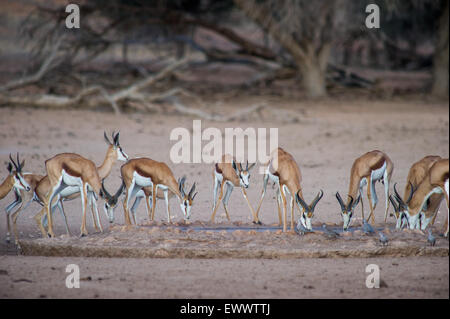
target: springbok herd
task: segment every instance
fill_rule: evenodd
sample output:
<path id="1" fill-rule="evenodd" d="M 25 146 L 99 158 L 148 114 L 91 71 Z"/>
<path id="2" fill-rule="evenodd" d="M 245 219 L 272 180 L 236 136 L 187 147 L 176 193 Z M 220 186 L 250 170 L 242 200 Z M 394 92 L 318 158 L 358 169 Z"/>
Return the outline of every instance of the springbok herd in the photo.
<path id="1" fill-rule="evenodd" d="M 192 206 L 196 195 L 194 183 L 188 192 L 185 188 L 186 177 L 176 180 L 171 170 L 165 163 L 146 158 L 129 159 L 119 143 L 119 133 L 112 132 L 112 141 L 104 134 L 108 146 L 105 158 L 101 166 L 97 167 L 92 161 L 74 153 L 61 153 L 45 161 L 46 176 L 23 172 L 24 161 L 20 162 L 19 154 L 15 161 L 11 155 L 7 168 L 9 173 L 0 186 L 0 200 L 13 190 L 16 199 L 6 207 L 7 227 L 6 241 L 10 241 L 10 213 L 12 218 L 15 240 L 18 245 L 18 235 L 16 223 L 19 212 L 24 209 L 34 200 L 43 206 L 39 213 L 35 215 L 36 222 L 44 237 L 54 237 L 52 218 L 53 211 L 57 207 L 65 221 L 66 231 L 70 234 L 62 202 L 81 197 L 82 207 L 81 237 L 87 235 L 86 218 L 88 205 L 91 209 L 95 231 L 103 231 L 97 208 L 97 201 L 99 196 L 105 200 L 104 209 L 110 223 L 114 222 L 114 210 L 117 205 L 119 197 L 124 193 L 123 208 L 126 225 L 131 225 L 130 210 L 134 225 L 136 222 L 136 211 L 140 202 L 144 197 L 149 218 L 154 221 L 156 198 L 165 199 L 167 218 L 170 224 L 169 197 L 175 195 L 179 199 L 182 212 L 185 220 L 190 219 Z M 436 156 L 427 156 L 412 165 L 409 172 L 403 198 L 394 184 L 394 195 L 389 195 L 389 187 L 394 166 L 388 155 L 377 150 L 366 153 L 355 160 L 351 168 L 349 187 L 346 201 L 336 192 L 336 197 L 340 206 L 344 232 L 349 229 L 356 205 L 361 201 L 362 218 L 364 222 L 363 187 L 367 185 L 367 196 L 370 208 L 370 213 L 367 220 L 374 224 L 374 211 L 378 201 L 374 185 L 378 181 L 384 185 L 386 203 L 384 219 L 386 223 L 390 203 L 392 203 L 396 220 L 396 228 L 426 229 L 428 225 L 434 223 L 441 201 L 445 198 L 448 212 L 449 202 L 449 160 Z M 214 204 L 210 222 L 213 222 L 221 200 L 228 220 L 230 219 L 227 203 L 234 187 L 240 187 L 250 209 L 254 223 L 261 224 L 258 216 L 269 179 L 277 186 L 277 198 L 279 225 L 283 224 L 283 231 L 287 232 L 287 195 L 290 194 L 290 229 L 294 231 L 294 201 L 301 212 L 297 227 L 311 231 L 311 222 L 317 204 L 324 195 L 321 189 L 309 206 L 304 199 L 301 186 L 302 178 L 299 167 L 292 155 L 280 148 L 271 153 L 270 160 L 264 164 L 263 190 L 256 211 L 252 208 L 246 193 L 250 183 L 250 170 L 256 165 L 237 163 L 232 155 L 224 155 L 221 161 L 213 166 L 213 184 Z M 121 168 L 122 185 L 113 196 L 104 188 L 103 180 L 108 177 L 116 160 L 127 162 Z M 445 237 L 449 233 L 447 216 Z M 130 209 L 130 201 L 135 199 Z"/>

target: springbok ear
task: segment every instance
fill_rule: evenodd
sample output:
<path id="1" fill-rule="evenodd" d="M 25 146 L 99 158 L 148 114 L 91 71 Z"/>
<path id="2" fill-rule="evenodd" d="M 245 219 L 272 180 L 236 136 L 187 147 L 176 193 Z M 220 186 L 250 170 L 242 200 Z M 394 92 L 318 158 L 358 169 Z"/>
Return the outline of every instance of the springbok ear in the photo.
<path id="1" fill-rule="evenodd" d="M 256 164 L 257 163 L 253 163 L 251 164 L 250 164 L 249 168 L 248 166 L 248 171 L 250 171 Z"/>
<path id="2" fill-rule="evenodd" d="M 20 170 L 24 167 L 25 163 L 25 160 L 23 160 L 20 164 Z"/>
<path id="3" fill-rule="evenodd" d="M 13 164 L 12 166 L 11 162 L 8 162 L 7 168 L 9 173 L 11 174 L 13 170 Z"/>

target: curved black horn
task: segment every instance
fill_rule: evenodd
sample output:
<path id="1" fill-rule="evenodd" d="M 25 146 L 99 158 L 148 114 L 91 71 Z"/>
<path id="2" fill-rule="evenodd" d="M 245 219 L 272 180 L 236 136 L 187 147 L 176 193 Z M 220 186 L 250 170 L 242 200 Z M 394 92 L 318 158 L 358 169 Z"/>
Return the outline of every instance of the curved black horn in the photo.
<path id="1" fill-rule="evenodd" d="M 394 208 L 395 213 L 396 212 L 399 212 L 399 208 L 401 208 L 396 204 L 395 199 L 393 195 L 391 195 L 390 194 L 389 199 Z"/>
<path id="2" fill-rule="evenodd" d="M 116 198 L 117 199 L 122 193 L 125 188 L 125 184 L 123 180 L 122 179 L 122 183 L 120 187 L 116 193 L 115 192 L 114 198 Z"/>
<path id="3" fill-rule="evenodd" d="M 311 211 L 314 211 L 316 205 L 320 200 L 323 196 L 324 195 L 323 190 L 320 190 L 316 197 L 313 201 L 311 205 Z"/>
<path id="4" fill-rule="evenodd" d="M 188 197 L 192 199 L 192 196 L 194 192 L 196 187 L 196 183 L 194 182 L 192 186 L 190 191 L 189 192 Z"/>
<path id="5" fill-rule="evenodd" d="M 351 210 L 353 205 L 354 199 L 351 195 L 349 195 L 347 196 L 351 199 L 350 200 L 347 206 L 347 211 L 350 211 Z"/>
<path id="6" fill-rule="evenodd" d="M 408 198 L 406 202 L 406 204 L 410 204 L 408 203 L 410 202 L 412 198 L 414 193 L 416 190 L 411 182 L 409 182 L 411 190 Z"/>
<path id="7" fill-rule="evenodd" d="M 397 183 L 395 183 L 394 186 L 394 190 L 395 196 L 399 204 L 399 206 L 403 205 L 407 206 L 406 205 L 402 198 L 398 192 L 396 188 Z"/>
<path id="8" fill-rule="evenodd" d="M 9 154 L 9 158 L 11 162 L 14 166 L 16 170 L 18 170 L 17 166 L 14 160 L 13 159 L 11 154 Z"/>
<path id="9" fill-rule="evenodd" d="M 307 204 L 302 198 L 299 194 L 300 190 L 296 193 L 296 198 L 297 202 L 301 205 L 306 212 L 309 212 L 310 211 L 310 207 Z"/>
<path id="10" fill-rule="evenodd" d="M 103 192 L 107 199 L 110 199 L 112 197 L 106 189 L 104 185 L 104 181 L 103 179 L 101 183 L 102 185 L 102 187 L 101 188 Z"/>
<path id="11" fill-rule="evenodd" d="M 248 171 L 249 167 L 249 163 L 247 159 L 246 164 L 246 171 Z"/>
<path id="12" fill-rule="evenodd" d="M 340 205 L 342 210 L 345 210 L 345 205 L 338 191 L 336 194 L 336 197 Z"/>

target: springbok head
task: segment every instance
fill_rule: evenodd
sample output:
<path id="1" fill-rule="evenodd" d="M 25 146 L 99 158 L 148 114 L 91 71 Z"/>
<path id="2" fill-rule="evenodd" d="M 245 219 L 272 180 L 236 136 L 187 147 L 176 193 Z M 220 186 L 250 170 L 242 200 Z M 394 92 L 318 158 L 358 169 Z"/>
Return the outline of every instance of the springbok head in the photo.
<path id="1" fill-rule="evenodd" d="M 9 157 L 10 161 L 8 164 L 7 168 L 11 177 L 14 179 L 14 188 L 23 190 L 27 191 L 27 192 L 31 190 L 31 186 L 27 183 L 22 174 L 22 168 L 24 167 L 25 161 L 24 159 L 21 163 L 19 159 L 19 155 L 17 152 L 17 158 L 15 163 L 10 153 Z M 14 165 L 14 170 L 13 168 Z"/>
<path id="2" fill-rule="evenodd" d="M 114 210 L 118 204 L 118 200 L 120 196 L 123 192 L 125 188 L 125 184 L 122 180 L 122 183 L 120 187 L 117 192 L 113 195 L 110 195 L 110 194 L 106 189 L 104 185 L 104 181 L 102 179 L 102 184 L 101 191 L 100 195 L 104 198 L 105 201 L 104 208 L 105 213 L 110 223 L 114 223 Z"/>
<path id="3" fill-rule="evenodd" d="M 409 213 L 408 206 L 412 198 L 415 191 L 413 184 L 410 181 L 410 193 L 407 200 L 405 202 L 401 197 L 396 188 L 397 183 L 394 184 L 394 195 L 391 195 L 389 198 L 394 208 L 394 215 L 397 221 L 396 226 L 397 229 L 401 229 L 409 224 L 409 217 L 408 219 Z"/>
<path id="4" fill-rule="evenodd" d="M 235 170 L 236 174 L 239 178 L 240 184 L 240 186 L 244 188 L 249 188 L 250 170 L 257 164 L 255 163 L 254 163 L 249 166 L 248 160 L 246 163 L 245 169 L 243 164 L 242 163 L 238 164 L 233 160 L 232 165 L 233 169 Z"/>
<path id="5" fill-rule="evenodd" d="M 184 175 L 182 178 L 178 180 L 178 186 L 180 194 L 180 206 L 185 220 L 189 220 L 191 215 L 191 208 L 193 204 L 194 199 L 197 194 L 197 192 L 195 192 L 196 185 L 195 181 L 188 193 L 185 192 L 185 182 L 186 178 Z"/>
<path id="6" fill-rule="evenodd" d="M 122 161 L 128 161 L 129 157 L 128 156 L 122 149 L 119 142 L 119 132 L 116 133 L 115 134 L 113 130 L 112 137 L 112 143 L 109 139 L 106 134 L 106 132 L 104 132 L 104 136 L 105 142 L 109 145 L 111 150 L 113 151 L 115 156 L 117 160 Z"/>
<path id="7" fill-rule="evenodd" d="M 321 189 L 309 206 L 302 198 L 299 194 L 301 190 L 299 190 L 296 195 L 296 200 L 297 204 L 303 208 L 303 211 L 300 218 L 300 221 L 306 229 L 311 230 L 312 230 L 311 221 L 314 216 L 314 214 L 315 208 L 317 204 L 323 196 L 323 192 Z"/>
<path id="8" fill-rule="evenodd" d="M 341 208 L 341 215 L 343 219 L 343 231 L 347 231 L 350 225 L 352 217 L 353 217 L 354 209 L 357 205 L 361 199 L 361 195 L 359 195 L 355 202 L 353 197 L 349 195 L 350 200 L 349 200 L 348 204 L 345 204 L 340 195 L 337 191 L 336 196 Z"/>

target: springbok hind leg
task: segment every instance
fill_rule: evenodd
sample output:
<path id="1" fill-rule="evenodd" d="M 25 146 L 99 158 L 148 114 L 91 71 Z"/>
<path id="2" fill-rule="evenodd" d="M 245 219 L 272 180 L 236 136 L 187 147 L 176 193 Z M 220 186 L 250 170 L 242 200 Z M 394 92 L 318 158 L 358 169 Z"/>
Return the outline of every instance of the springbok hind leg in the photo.
<path id="1" fill-rule="evenodd" d="M 221 185 L 221 190 L 219 196 L 219 197 L 214 205 L 214 209 L 211 218 L 211 222 L 214 223 L 215 216 L 219 205 L 219 202 L 222 200 L 223 196 L 223 195 L 225 183 L 224 180 Z"/>
<path id="2" fill-rule="evenodd" d="M 88 184 L 84 183 L 83 184 L 80 194 L 81 192 L 82 206 L 82 221 L 81 228 L 80 237 L 83 237 L 88 235 L 88 232 L 86 226 L 86 219 L 88 202 L 87 193 L 87 185 Z"/>

